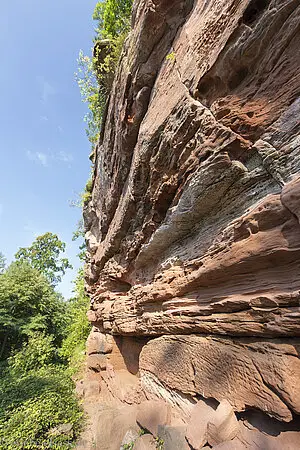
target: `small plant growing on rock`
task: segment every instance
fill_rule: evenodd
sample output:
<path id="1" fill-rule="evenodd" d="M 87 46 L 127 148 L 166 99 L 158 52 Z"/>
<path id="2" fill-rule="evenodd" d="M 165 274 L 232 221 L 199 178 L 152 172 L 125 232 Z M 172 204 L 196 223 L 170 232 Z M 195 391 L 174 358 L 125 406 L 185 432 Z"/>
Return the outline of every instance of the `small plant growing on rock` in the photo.
<path id="1" fill-rule="evenodd" d="M 134 444 L 134 442 L 129 442 L 131 443 L 123 444 L 122 449 L 123 450 L 133 450 Z"/>
<path id="2" fill-rule="evenodd" d="M 169 61 L 170 61 L 174 62 L 176 59 L 176 55 L 174 51 L 170 52 L 166 57 L 166 60 Z"/>
<path id="3" fill-rule="evenodd" d="M 88 203 L 91 198 L 92 190 L 92 179 L 90 178 L 87 182 L 83 193 L 81 195 L 82 200 L 83 204 Z"/>
<path id="4" fill-rule="evenodd" d="M 156 448 L 159 450 L 163 450 L 164 448 L 164 440 L 162 438 L 158 437 L 155 439 L 156 443 Z"/>

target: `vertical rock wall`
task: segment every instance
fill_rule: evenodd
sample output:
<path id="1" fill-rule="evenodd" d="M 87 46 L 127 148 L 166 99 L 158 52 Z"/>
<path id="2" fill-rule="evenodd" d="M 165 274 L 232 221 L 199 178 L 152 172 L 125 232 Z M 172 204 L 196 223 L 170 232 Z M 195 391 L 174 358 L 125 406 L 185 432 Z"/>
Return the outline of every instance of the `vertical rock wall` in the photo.
<path id="1" fill-rule="evenodd" d="M 86 276 L 87 289 L 91 299 L 90 319 L 94 327 L 92 333 L 115 336 L 114 341 L 140 343 L 132 353 L 129 346 L 118 346 L 121 355 L 135 354 L 143 390 L 181 401 L 203 398 L 227 399 L 237 413 L 254 408 L 284 422 L 291 422 L 300 412 L 300 308 L 300 98 L 300 0 L 135 0 L 133 9 L 132 31 L 126 42 L 110 97 L 103 131 L 96 149 L 92 197 L 84 212 L 89 261 Z"/>

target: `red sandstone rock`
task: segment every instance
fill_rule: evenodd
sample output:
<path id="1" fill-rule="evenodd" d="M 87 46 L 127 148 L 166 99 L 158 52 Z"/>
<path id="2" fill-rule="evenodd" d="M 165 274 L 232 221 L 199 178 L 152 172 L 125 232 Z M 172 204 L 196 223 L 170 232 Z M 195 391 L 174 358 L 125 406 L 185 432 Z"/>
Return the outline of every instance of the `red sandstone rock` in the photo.
<path id="1" fill-rule="evenodd" d="M 217 445 L 223 442 L 230 441 L 238 435 L 239 431 L 239 425 L 233 409 L 229 402 L 226 400 L 222 400 L 216 410 L 214 414 L 212 414 L 208 422 L 207 428 L 207 432 L 208 442 L 211 446 Z"/>
<path id="2" fill-rule="evenodd" d="M 92 380 L 86 379 L 88 380 L 82 380 L 76 383 L 76 392 L 79 397 L 83 397 L 86 399 L 94 398 L 98 396 L 101 390 L 101 388 L 99 380 Z"/>
<path id="3" fill-rule="evenodd" d="M 138 375 L 140 362 L 141 381 L 146 392 L 159 396 L 163 395 L 181 408 L 191 405 L 194 395 L 229 400 L 237 412 L 254 407 L 282 421 L 291 421 L 293 413 L 300 414 L 300 370 L 299 355 L 300 319 L 300 227 L 299 223 L 300 121 L 299 33 L 300 6 L 297 0 L 229 0 L 207 1 L 157 0 L 150 2 L 135 0 L 133 7 L 133 30 L 127 40 L 111 93 L 101 137 L 96 147 L 92 196 L 84 211 L 89 264 L 86 273 L 86 286 L 92 302 L 89 318 L 98 331 L 116 336 L 109 364 Z M 130 344 L 130 338 L 145 337 L 137 346 Z M 101 352 L 95 341 L 87 353 Z M 149 336 L 155 338 L 139 353 Z M 282 437 L 289 446 L 288 430 Z M 231 445 L 240 445 L 235 437 Z"/>
<path id="4" fill-rule="evenodd" d="M 87 357 L 87 366 L 88 368 L 96 371 L 99 372 L 102 370 L 106 370 L 107 361 L 106 360 L 106 356 L 104 355 L 97 354 L 93 354 Z"/>
<path id="5" fill-rule="evenodd" d="M 224 442 L 213 447 L 214 450 L 264 450 L 268 449 L 273 450 L 299 450 L 300 446 L 300 435 L 299 431 L 285 431 L 280 433 L 276 432 L 276 427 L 274 427 L 273 435 L 269 435 L 256 429 L 250 429 L 242 423 L 240 423 L 240 432 L 239 436 L 230 441 Z"/>
<path id="6" fill-rule="evenodd" d="M 147 400 L 138 405 L 137 414 L 137 421 L 140 426 L 148 431 L 156 437 L 158 436 L 158 427 L 161 425 L 169 425 L 171 420 L 171 413 L 170 406 L 165 402 L 161 400 L 154 401 L 150 400 Z"/>
<path id="7" fill-rule="evenodd" d="M 207 442 L 207 427 L 208 423 L 215 412 L 213 408 L 209 406 L 203 401 L 199 401 L 194 407 L 192 411 L 191 417 L 187 427 L 186 437 L 189 443 L 193 449 L 198 450 L 202 449 Z"/>
<path id="8" fill-rule="evenodd" d="M 136 408 L 131 406 L 130 407 L 116 408 L 111 408 L 103 409 L 98 415 L 98 422 L 97 431 L 95 439 L 95 448 L 101 450 L 119 450 L 123 439 L 129 429 L 138 432 L 138 428 L 135 422 L 136 418 Z"/>
<path id="9" fill-rule="evenodd" d="M 278 337 L 300 335 L 299 296 L 299 250 L 300 228 L 296 216 L 297 198 L 286 200 L 291 185 L 294 192 L 300 167 L 299 149 L 296 138 L 299 131 L 300 103 L 297 99 L 300 83 L 296 68 L 300 65 L 297 51 L 299 8 L 297 2 L 272 0 L 268 8 L 268 2 L 225 0 L 208 4 L 201 0 L 194 2 L 156 2 L 154 9 L 144 2 L 137 3 L 134 10 L 134 29 L 127 43 L 128 59 L 124 58 L 113 87 L 102 139 L 98 144 L 92 198 L 84 210 L 91 256 L 87 277 L 87 286 L 93 301 L 94 319 L 101 330 L 118 334 L 148 335 L 200 333 Z M 126 118 L 139 109 L 133 123 L 128 123 Z M 171 47 L 175 56 L 172 60 L 164 58 Z M 260 299 L 265 299 L 262 305 L 257 305 Z"/>
<path id="10" fill-rule="evenodd" d="M 176 427 L 168 425 L 159 425 L 158 430 L 158 434 L 159 438 L 163 443 L 163 450 L 190 450 L 190 447 L 187 442 L 185 438 L 186 427 Z"/>
<path id="11" fill-rule="evenodd" d="M 152 435 L 150 434 L 146 434 L 141 436 L 135 441 L 133 448 L 133 450 L 155 450 L 156 448 L 156 442 Z"/>
<path id="12" fill-rule="evenodd" d="M 94 327 L 89 336 L 87 342 L 87 353 L 88 355 L 100 353 L 107 354 L 107 353 L 111 353 L 113 346 L 113 340 L 111 336 L 107 335 L 104 334 L 100 332 Z"/>
<path id="13" fill-rule="evenodd" d="M 220 401 L 225 398 L 229 399 L 236 411 L 243 411 L 247 407 L 252 407 L 260 409 L 269 415 L 285 421 L 292 421 L 292 411 L 299 414 L 300 410 L 300 361 L 298 356 L 299 346 L 299 340 L 281 341 L 270 341 L 247 339 L 232 340 L 227 338 L 196 336 L 178 336 L 166 336 L 152 340 L 143 348 L 140 358 L 141 381 L 149 379 L 149 374 L 153 376 L 153 384 L 160 383 L 170 389 L 192 395 L 199 394 L 207 398 L 214 398 Z"/>

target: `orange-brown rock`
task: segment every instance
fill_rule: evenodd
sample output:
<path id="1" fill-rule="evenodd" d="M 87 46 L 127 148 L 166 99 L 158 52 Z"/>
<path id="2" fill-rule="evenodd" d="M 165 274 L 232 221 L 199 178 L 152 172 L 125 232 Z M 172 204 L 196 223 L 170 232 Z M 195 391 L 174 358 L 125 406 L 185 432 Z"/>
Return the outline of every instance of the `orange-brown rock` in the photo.
<path id="1" fill-rule="evenodd" d="M 133 7 L 132 30 L 126 41 L 110 96 L 100 139 L 96 147 L 92 195 L 84 210 L 88 259 L 86 286 L 91 299 L 89 317 L 95 332 L 113 336 L 121 354 L 133 354 L 130 371 L 140 376 L 146 393 L 167 398 L 187 411 L 197 397 L 227 399 L 237 412 L 256 407 L 271 416 L 287 422 L 300 413 L 300 363 L 299 358 L 300 316 L 300 98 L 300 28 L 300 0 L 152 0 L 136 0 Z M 129 351 L 135 338 L 139 343 L 135 350 Z"/>
<path id="2" fill-rule="evenodd" d="M 215 412 L 211 417 L 208 423 L 207 431 L 208 439 L 208 443 L 212 446 L 214 446 L 224 442 L 233 440 L 239 433 L 240 429 L 239 424 L 232 407 L 228 401 L 229 400 L 222 400 L 217 408 Z"/>
<path id="3" fill-rule="evenodd" d="M 300 415 L 300 361 L 298 355 L 300 341 L 265 341 L 257 339 L 241 339 L 235 340 L 217 337 L 183 336 L 166 336 L 152 340 L 143 348 L 140 358 L 140 366 L 142 382 L 150 377 L 157 379 L 164 385 L 174 390 L 194 396 L 198 393 L 207 398 L 214 398 L 220 401 L 227 398 L 236 411 L 243 411 L 248 407 L 260 409 L 273 417 L 286 421 L 292 420 L 292 411 Z"/>
<path id="4" fill-rule="evenodd" d="M 201 450 L 207 442 L 208 437 L 207 434 L 207 427 L 211 417 L 215 412 L 213 408 L 212 408 L 203 401 L 199 401 L 192 409 L 191 416 L 187 427 L 186 436 L 187 440 L 192 448 L 196 450 Z"/>
<path id="5" fill-rule="evenodd" d="M 156 437 L 158 436 L 158 429 L 159 425 L 170 425 L 171 421 L 171 412 L 170 405 L 164 401 L 160 400 L 154 401 L 143 401 L 138 407 L 137 412 L 137 422 L 141 427 L 149 432 Z"/>
<path id="6" fill-rule="evenodd" d="M 135 441 L 133 448 L 133 450 L 154 450 L 158 447 L 156 447 L 156 442 L 152 435 L 150 434 L 145 434 L 141 436 Z"/>

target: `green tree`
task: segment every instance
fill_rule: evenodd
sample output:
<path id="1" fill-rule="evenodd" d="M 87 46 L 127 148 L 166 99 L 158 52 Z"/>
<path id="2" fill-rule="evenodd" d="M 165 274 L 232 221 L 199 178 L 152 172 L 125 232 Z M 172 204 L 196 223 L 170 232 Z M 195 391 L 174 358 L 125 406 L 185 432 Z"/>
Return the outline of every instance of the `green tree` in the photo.
<path id="1" fill-rule="evenodd" d="M 51 335 L 47 335 L 42 332 L 36 332 L 29 336 L 28 342 L 25 342 L 20 350 L 7 360 L 11 374 L 18 376 L 22 375 L 23 376 L 32 370 L 37 370 L 42 367 L 44 367 L 55 362 L 56 356 L 56 349 L 53 342 L 55 338 Z"/>
<path id="2" fill-rule="evenodd" d="M 92 144 L 96 143 L 99 137 L 102 117 L 105 105 L 106 98 L 103 89 L 99 86 L 95 70 L 94 71 L 93 59 L 86 55 L 80 49 L 78 60 L 77 58 L 78 70 L 75 74 L 75 78 L 78 84 L 80 90 L 82 101 L 88 105 L 89 112 L 84 116 L 84 120 L 87 124 L 86 133 L 89 140 Z"/>
<path id="3" fill-rule="evenodd" d="M 70 299 L 67 305 L 69 320 L 66 330 L 66 337 L 63 342 L 61 347 L 60 354 L 68 360 L 73 371 L 78 372 L 84 359 L 84 353 L 86 341 L 87 338 L 91 329 L 91 326 L 87 319 L 87 313 L 90 302 L 84 291 L 84 284 L 83 269 L 80 269 L 75 282 L 74 297 Z"/>
<path id="4" fill-rule="evenodd" d="M 6 264 L 6 260 L 2 252 L 0 252 L 0 274 L 2 274 L 4 272 Z"/>
<path id="5" fill-rule="evenodd" d="M 94 41 L 94 48 L 93 57 L 89 57 L 80 50 L 78 61 L 78 71 L 75 76 L 80 89 L 82 100 L 87 103 L 89 110 L 84 119 L 87 124 L 86 132 L 89 140 L 93 146 L 97 141 L 99 136 L 107 99 L 110 91 L 114 76 L 125 38 L 130 28 L 130 20 L 132 4 L 132 0 L 107 0 L 97 3 L 93 15 L 93 19 L 97 21 L 96 34 Z M 100 51 L 98 44 L 107 40 L 104 52 Z"/>
<path id="6" fill-rule="evenodd" d="M 132 4 L 132 0 L 107 0 L 103 2 L 98 2 L 95 8 L 93 15 L 94 20 L 98 21 L 98 25 L 96 30 L 97 34 L 97 38 L 103 39 L 104 38 L 114 38 L 118 36 L 128 30 L 130 25 L 130 19 Z"/>
<path id="7" fill-rule="evenodd" d="M 66 314 L 66 305 L 61 295 L 55 292 L 54 288 L 49 282 L 38 270 L 34 268 L 26 261 L 19 261 L 11 264 L 0 279 L 0 360 L 10 355 L 11 349 L 17 349 L 21 347 L 23 343 L 27 341 L 29 336 L 38 331 L 53 335 L 57 345 L 61 342 L 65 332 Z"/>
<path id="8" fill-rule="evenodd" d="M 43 274 L 48 279 L 51 284 L 56 285 L 60 282 L 66 270 L 72 267 L 67 258 L 60 258 L 61 253 L 65 252 L 65 243 L 60 240 L 57 235 L 50 232 L 48 232 L 43 235 L 37 237 L 30 247 L 24 248 L 20 248 L 16 254 L 15 257 L 17 261 L 25 261 L 29 262 L 31 266 L 35 268 Z"/>

